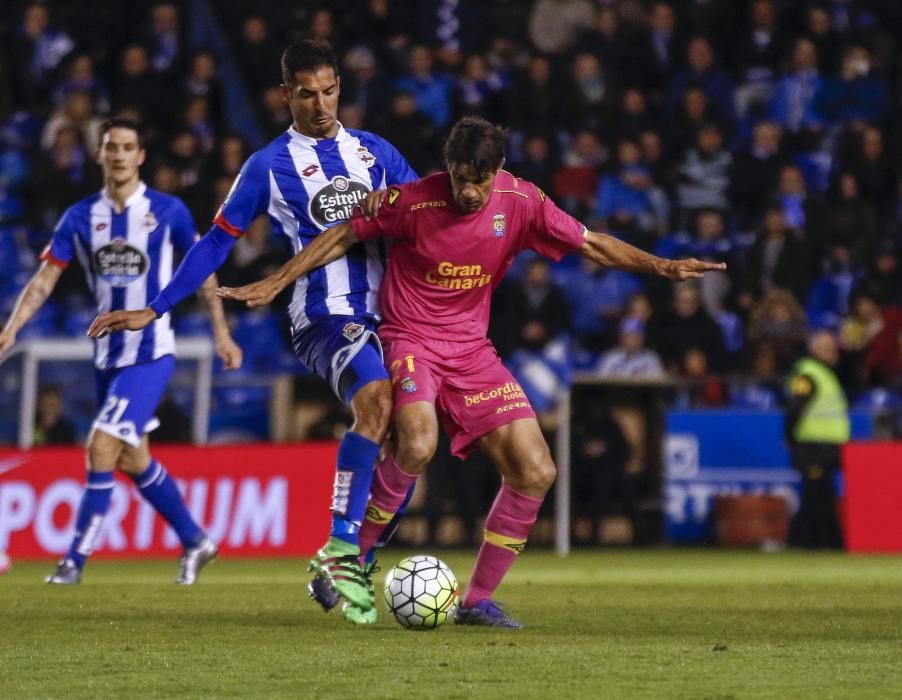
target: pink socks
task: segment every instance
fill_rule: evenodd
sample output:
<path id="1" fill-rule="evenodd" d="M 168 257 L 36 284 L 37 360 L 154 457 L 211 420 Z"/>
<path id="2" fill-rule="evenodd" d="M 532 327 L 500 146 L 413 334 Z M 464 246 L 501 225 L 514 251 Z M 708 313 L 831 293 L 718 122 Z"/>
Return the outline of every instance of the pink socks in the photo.
<path id="1" fill-rule="evenodd" d="M 404 472 L 395 461 L 393 455 L 389 455 L 377 464 L 371 489 L 371 496 L 367 506 L 365 518 L 359 532 L 359 544 L 361 557 L 368 552 L 401 506 L 412 484 L 417 480 L 418 476 Z"/>

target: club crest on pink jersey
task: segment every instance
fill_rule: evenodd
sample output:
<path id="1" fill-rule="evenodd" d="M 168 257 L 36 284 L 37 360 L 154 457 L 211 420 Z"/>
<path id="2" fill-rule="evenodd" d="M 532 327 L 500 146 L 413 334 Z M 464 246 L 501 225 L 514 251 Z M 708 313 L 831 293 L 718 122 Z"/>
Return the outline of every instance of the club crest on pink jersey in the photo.
<path id="1" fill-rule="evenodd" d="M 493 228 L 495 237 L 499 238 L 505 235 L 506 229 L 506 219 L 504 213 L 499 212 L 494 215 L 493 220 Z"/>
<path id="2" fill-rule="evenodd" d="M 412 378 L 408 376 L 401 379 L 400 384 L 401 388 L 404 392 L 409 394 L 417 391 L 417 388 L 416 384 Z"/>

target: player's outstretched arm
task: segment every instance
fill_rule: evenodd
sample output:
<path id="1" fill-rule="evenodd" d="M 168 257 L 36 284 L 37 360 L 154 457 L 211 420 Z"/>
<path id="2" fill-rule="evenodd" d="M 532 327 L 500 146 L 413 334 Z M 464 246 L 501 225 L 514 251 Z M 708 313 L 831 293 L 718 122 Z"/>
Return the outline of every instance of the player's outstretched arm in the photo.
<path id="1" fill-rule="evenodd" d="M 216 294 L 218 283 L 217 276 L 213 274 L 205 280 L 200 290 L 200 295 L 207 306 L 214 335 L 216 353 L 222 361 L 225 370 L 235 370 L 241 367 L 243 360 L 243 352 L 241 348 L 232 337 L 221 299 Z"/>
<path id="2" fill-rule="evenodd" d="M 675 281 L 680 281 L 703 277 L 704 273 L 710 271 L 721 271 L 726 269 L 726 264 L 702 261 L 692 258 L 681 260 L 669 260 L 655 256 L 606 234 L 589 231 L 580 250 L 583 256 L 605 267 L 616 268 L 631 272 L 656 274 Z"/>
<path id="3" fill-rule="evenodd" d="M 245 302 L 249 308 L 267 305 L 287 286 L 310 271 L 340 258 L 358 241 L 349 222 L 344 222 L 331 228 L 314 238 L 312 242 L 298 253 L 273 274 L 258 282 L 237 288 L 221 287 L 215 292 L 221 297 Z"/>
<path id="4" fill-rule="evenodd" d="M 45 261 L 28 283 L 20 295 L 8 320 L 0 334 L 0 355 L 14 346 L 19 331 L 34 315 L 41 307 L 52 292 L 61 276 L 62 272 L 61 268 Z"/>

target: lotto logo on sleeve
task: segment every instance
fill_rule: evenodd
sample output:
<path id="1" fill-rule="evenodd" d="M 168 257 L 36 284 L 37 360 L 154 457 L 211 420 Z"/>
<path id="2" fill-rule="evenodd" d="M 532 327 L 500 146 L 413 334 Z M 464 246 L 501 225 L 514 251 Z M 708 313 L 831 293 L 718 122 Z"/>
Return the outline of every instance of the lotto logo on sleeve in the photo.
<path id="1" fill-rule="evenodd" d="M 526 396 L 521 386 L 515 382 L 508 382 L 503 385 L 479 392 L 478 394 L 465 395 L 465 406 L 470 407 L 488 401 L 499 399 L 514 408 L 529 406 Z M 509 403 L 520 401 L 523 405 Z M 502 409 L 507 408 L 503 406 Z"/>

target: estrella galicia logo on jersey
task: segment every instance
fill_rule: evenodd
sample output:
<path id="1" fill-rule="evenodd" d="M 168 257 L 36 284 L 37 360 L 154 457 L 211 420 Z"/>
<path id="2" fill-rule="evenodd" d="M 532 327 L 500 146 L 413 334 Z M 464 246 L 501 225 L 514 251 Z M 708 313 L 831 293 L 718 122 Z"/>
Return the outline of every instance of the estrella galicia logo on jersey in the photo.
<path id="1" fill-rule="evenodd" d="M 94 260 L 95 268 L 99 277 L 112 286 L 117 287 L 127 286 L 146 274 L 149 267 L 149 262 L 144 252 L 130 245 L 123 238 L 115 238 L 108 244 L 96 250 L 94 254 Z"/>
<path id="2" fill-rule="evenodd" d="M 360 161 L 366 168 L 370 168 L 374 165 L 376 161 L 376 157 L 370 153 L 366 147 L 362 146 L 357 148 L 357 155 Z"/>
<path id="3" fill-rule="evenodd" d="M 400 386 L 403 391 L 409 394 L 414 393 L 418 390 L 416 384 L 412 378 L 408 376 L 401 379 L 400 382 Z"/>
<path id="4" fill-rule="evenodd" d="M 494 215 L 493 220 L 493 228 L 495 237 L 499 238 L 505 235 L 506 229 L 506 219 L 504 213 L 499 212 Z"/>
<path id="5" fill-rule="evenodd" d="M 399 189 L 395 188 L 391 188 L 388 192 L 387 200 L 389 205 L 394 205 L 399 197 L 401 193 Z"/>
<path id="6" fill-rule="evenodd" d="M 343 336 L 349 341 L 354 341 L 364 332 L 365 328 L 362 324 L 354 322 L 348 322 L 343 329 Z"/>
<path id="7" fill-rule="evenodd" d="M 320 228 L 324 229 L 340 221 L 350 219 L 355 207 L 369 194 L 370 190 L 366 185 L 343 176 L 336 176 L 310 199 L 308 210 L 311 218 Z"/>

